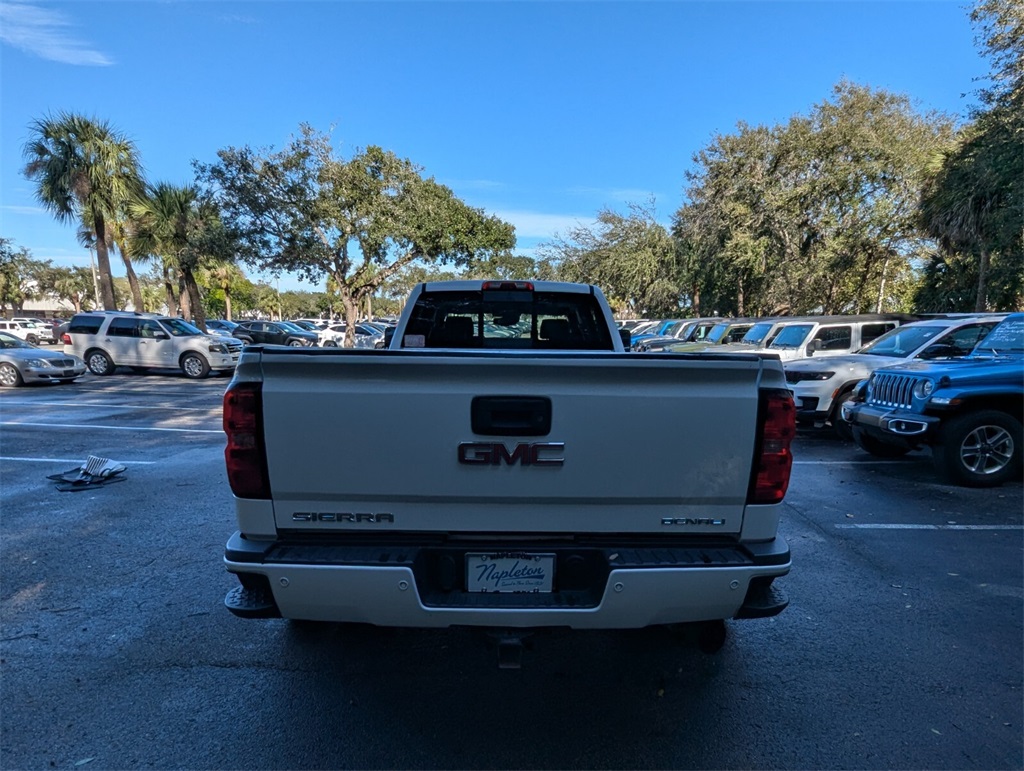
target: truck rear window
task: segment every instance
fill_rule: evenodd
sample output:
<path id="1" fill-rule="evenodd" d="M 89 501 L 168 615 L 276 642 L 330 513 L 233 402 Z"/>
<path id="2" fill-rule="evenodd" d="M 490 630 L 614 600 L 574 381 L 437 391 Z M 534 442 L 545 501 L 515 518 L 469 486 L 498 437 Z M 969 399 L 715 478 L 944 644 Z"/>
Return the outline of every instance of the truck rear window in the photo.
<path id="1" fill-rule="evenodd" d="M 599 303 L 592 295 L 522 290 L 496 291 L 472 291 L 425 292 L 418 298 L 407 325 L 403 347 L 421 346 L 429 348 L 546 349 L 575 350 L 613 350 L 613 343 Z"/>

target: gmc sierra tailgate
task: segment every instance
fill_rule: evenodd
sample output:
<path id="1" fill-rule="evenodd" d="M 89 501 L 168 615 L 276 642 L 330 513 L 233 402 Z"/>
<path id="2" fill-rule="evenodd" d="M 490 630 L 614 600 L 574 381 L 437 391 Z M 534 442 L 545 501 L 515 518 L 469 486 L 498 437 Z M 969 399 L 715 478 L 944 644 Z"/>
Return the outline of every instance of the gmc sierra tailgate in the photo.
<path id="1" fill-rule="evenodd" d="M 756 356 L 702 357 L 584 353 L 531 353 L 311 350 L 264 349 L 261 353 L 263 422 L 268 471 L 277 529 L 310 533 L 342 530 L 465 533 L 650 533 L 729 534 L 740 532 L 755 450 L 759 386 L 765 362 Z"/>

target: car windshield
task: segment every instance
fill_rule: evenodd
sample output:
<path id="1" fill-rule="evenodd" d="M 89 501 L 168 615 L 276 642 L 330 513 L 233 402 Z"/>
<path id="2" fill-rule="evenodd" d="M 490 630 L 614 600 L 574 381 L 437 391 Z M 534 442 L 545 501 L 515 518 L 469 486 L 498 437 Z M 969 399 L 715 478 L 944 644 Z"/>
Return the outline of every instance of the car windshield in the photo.
<path id="1" fill-rule="evenodd" d="M 1024 354 L 1024 317 L 1018 316 L 1006 319 L 998 325 L 978 344 L 973 353 L 977 355 L 989 355 Z"/>
<path id="2" fill-rule="evenodd" d="M 774 325 L 771 321 L 770 322 L 755 324 L 743 337 L 740 342 L 751 344 L 761 344 L 767 337 Z"/>
<path id="3" fill-rule="evenodd" d="M 308 333 L 308 330 L 304 329 L 301 327 L 291 322 L 283 321 L 282 322 L 278 322 L 279 326 L 283 328 L 287 331 L 295 333 Z"/>
<path id="4" fill-rule="evenodd" d="M 732 328 L 732 324 L 716 324 L 708 334 L 708 336 L 704 339 L 716 343 L 724 337 L 729 334 L 729 332 Z"/>
<path id="5" fill-rule="evenodd" d="M 19 338 L 13 336 L 6 333 L 0 333 L 0 348 L 6 349 L 23 348 L 31 349 L 35 347 Z"/>
<path id="6" fill-rule="evenodd" d="M 160 319 L 162 324 L 172 336 L 178 337 L 187 336 L 201 336 L 205 334 L 196 327 L 189 323 L 177 318 Z"/>
<path id="7" fill-rule="evenodd" d="M 940 326 L 905 326 L 894 329 L 879 337 L 856 352 L 862 354 L 905 358 L 925 344 L 949 328 Z"/>
<path id="8" fill-rule="evenodd" d="M 800 346 L 809 334 L 812 328 L 813 324 L 800 324 L 786 327 L 779 333 L 769 346 L 771 348 L 794 348 Z"/>

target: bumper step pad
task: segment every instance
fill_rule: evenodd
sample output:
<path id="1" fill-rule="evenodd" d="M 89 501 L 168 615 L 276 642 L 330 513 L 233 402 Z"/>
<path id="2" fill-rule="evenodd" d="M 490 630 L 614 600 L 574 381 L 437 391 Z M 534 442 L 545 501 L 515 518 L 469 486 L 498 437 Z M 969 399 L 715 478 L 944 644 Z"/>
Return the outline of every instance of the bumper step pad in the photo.
<path id="1" fill-rule="evenodd" d="M 280 618 L 280 612 L 269 590 L 254 588 L 247 589 L 243 586 L 238 586 L 227 593 L 224 601 L 227 608 L 234 614 L 243 618 Z"/>
<path id="2" fill-rule="evenodd" d="M 789 605 L 789 599 L 785 592 L 773 584 L 751 584 L 743 604 L 735 616 L 736 619 L 745 619 L 764 618 L 778 615 Z"/>

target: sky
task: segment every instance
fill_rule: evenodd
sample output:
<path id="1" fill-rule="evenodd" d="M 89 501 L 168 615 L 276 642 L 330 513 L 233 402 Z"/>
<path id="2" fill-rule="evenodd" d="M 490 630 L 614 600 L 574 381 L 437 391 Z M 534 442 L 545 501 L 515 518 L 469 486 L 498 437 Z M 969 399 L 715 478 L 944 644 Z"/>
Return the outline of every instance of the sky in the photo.
<path id="1" fill-rule="evenodd" d="M 24 173 L 23 151 L 33 120 L 72 111 L 106 121 L 136 143 L 149 182 L 192 183 L 192 161 L 212 162 L 221 147 L 283 148 L 304 122 L 331 134 L 339 157 L 375 144 L 410 160 L 468 204 L 515 225 L 518 253 L 534 255 L 536 248 L 591 222 L 602 208 L 627 214 L 630 204 L 650 205 L 666 226 L 683 202 L 692 157 L 718 133 L 731 133 L 739 123 L 772 125 L 809 112 L 843 79 L 908 95 L 917 109 L 965 117 L 988 65 L 976 46 L 966 3 L 960 0 L 656 1 L 436 0 L 349 2 L 123 0 L 102 2 L 0 2 L 0 235 L 57 265 L 89 265 L 89 253 L 77 243 L 74 225 L 60 223 L 40 206 Z M 284 274 L 280 289 L 323 290 Z"/>

